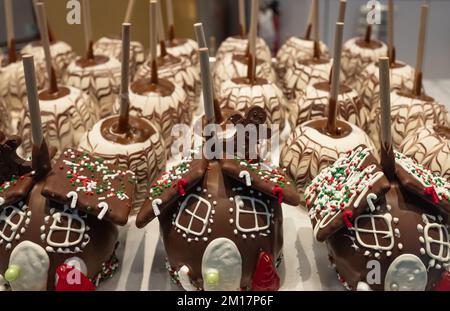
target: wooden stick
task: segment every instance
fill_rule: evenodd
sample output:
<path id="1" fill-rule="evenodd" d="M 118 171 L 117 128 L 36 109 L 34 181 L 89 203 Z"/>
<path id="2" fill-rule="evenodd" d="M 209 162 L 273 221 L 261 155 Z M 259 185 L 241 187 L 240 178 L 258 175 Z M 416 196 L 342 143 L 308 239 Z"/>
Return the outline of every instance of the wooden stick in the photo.
<path id="1" fill-rule="evenodd" d="M 58 91 L 57 81 L 55 72 L 53 68 L 52 62 L 52 58 L 50 48 L 50 43 L 47 25 L 47 20 L 45 6 L 44 2 L 40 2 L 36 4 L 37 17 L 40 31 L 42 32 L 40 34 L 45 56 L 46 68 L 49 81 L 49 91 L 52 93 L 57 93 Z"/>
<path id="2" fill-rule="evenodd" d="M 330 95 L 329 102 L 329 108 L 327 124 L 327 131 L 332 134 L 336 134 L 337 131 L 336 124 L 337 108 L 338 102 L 340 70 L 341 66 L 341 57 L 342 49 L 343 33 L 344 23 L 336 22 L 335 43 L 334 48 L 333 67 L 331 85 Z"/>
<path id="3" fill-rule="evenodd" d="M 166 0 L 166 8 L 168 24 L 169 32 L 169 40 L 172 41 L 174 40 L 175 36 L 175 28 L 174 21 L 173 8 L 173 4 L 172 0 Z"/>
<path id="4" fill-rule="evenodd" d="M 156 0 L 151 0 L 149 10 L 150 8 L 150 54 L 152 71 L 151 78 L 151 82 L 157 85 L 158 81 L 157 68 L 156 64 L 157 54 L 157 2 Z"/>
<path id="5" fill-rule="evenodd" d="M 209 58 L 209 52 L 208 48 L 204 47 L 199 49 L 199 54 L 201 70 L 201 77 L 203 89 L 203 97 L 204 107 L 207 124 L 210 124 L 215 121 L 214 107 L 213 94 L 213 86 L 211 76 Z"/>
<path id="6" fill-rule="evenodd" d="M 368 24 L 366 28 L 366 32 L 364 37 L 364 41 L 368 43 L 370 43 L 372 34 L 372 25 Z"/>
<path id="7" fill-rule="evenodd" d="M 13 63 L 17 61 L 16 49 L 15 38 L 13 9 L 12 0 L 4 0 L 4 6 L 6 22 L 7 41 L 8 49 L 9 63 Z"/>
<path id="8" fill-rule="evenodd" d="M 395 63 L 395 60 L 393 59 L 394 39 L 394 5 L 393 0 L 389 0 L 388 3 L 388 32 L 387 30 L 388 38 L 388 55 L 390 59 L 391 64 Z"/>
<path id="9" fill-rule="evenodd" d="M 90 4 L 90 0 L 82 0 L 83 23 L 84 29 L 85 42 L 87 54 L 87 59 L 93 59 L 94 57 L 92 49 L 92 25 Z"/>
<path id="10" fill-rule="evenodd" d="M 31 120 L 32 132 L 32 136 L 33 144 L 39 147 L 42 145 L 43 139 L 42 127 L 40 111 L 38 95 L 34 63 L 34 57 L 31 55 L 23 55 L 23 63 L 25 80 L 26 84 L 28 103 Z"/>
<path id="11" fill-rule="evenodd" d="M 416 60 L 415 76 L 414 85 L 414 93 L 417 97 L 421 95 L 422 86 L 423 64 L 424 55 L 426 40 L 427 23 L 428 17 L 428 5 L 422 5 L 421 10 L 420 23 L 420 27 L 418 40 Z"/>
<path id="12" fill-rule="evenodd" d="M 131 18 L 134 10 L 135 4 L 135 0 L 129 0 L 128 3 L 126 12 L 124 20 L 124 23 L 130 23 Z"/>
<path id="13" fill-rule="evenodd" d="M 251 20 L 249 36 L 249 48 L 248 63 L 248 67 L 247 76 L 251 84 L 253 84 L 255 80 L 256 76 L 256 48 L 257 28 L 259 9 L 259 0 L 252 0 L 251 11 Z"/>
<path id="14" fill-rule="evenodd" d="M 380 94 L 381 120 L 381 140 L 382 144 L 381 149 L 381 164 L 384 172 L 389 180 L 393 180 L 395 177 L 395 163 L 393 151 L 391 128 L 391 114 L 390 91 L 391 93 L 390 84 L 390 61 L 388 57 L 383 57 L 378 60 L 379 68 Z"/>
<path id="15" fill-rule="evenodd" d="M 314 52 L 313 57 L 316 58 L 320 58 L 320 41 L 319 20 L 319 4 L 318 0 L 313 0 L 313 26 L 314 34 L 313 32 L 314 42 Z"/>
<path id="16" fill-rule="evenodd" d="M 245 4 L 245 0 L 238 0 L 239 14 L 240 37 L 245 37 L 246 33 L 246 19 Z"/>
<path id="17" fill-rule="evenodd" d="M 164 27 L 162 11 L 161 0 L 157 1 L 158 22 L 158 39 L 160 42 L 166 40 L 165 30 Z"/>
<path id="18" fill-rule="evenodd" d="M 130 48 L 130 31 L 131 23 L 122 23 L 122 52 L 121 75 L 121 80 L 120 103 L 119 122 L 118 129 L 119 133 L 124 133 L 128 130 L 129 124 L 129 96 L 128 92 L 129 84 L 129 70 Z"/>
<path id="19" fill-rule="evenodd" d="M 308 19 L 306 26 L 304 38 L 307 40 L 310 40 L 311 36 L 311 32 L 313 23 L 314 7 L 314 5 L 313 0 L 311 0 L 310 8 L 309 12 Z"/>
<path id="20" fill-rule="evenodd" d="M 347 2 L 346 0 L 340 0 L 339 7 L 338 23 L 339 22 L 345 23 L 346 6 Z"/>
<path id="21" fill-rule="evenodd" d="M 198 23 L 194 24 L 194 29 L 196 37 L 198 43 L 198 47 L 201 48 L 207 47 L 207 45 L 203 27 L 203 24 L 201 23 Z"/>

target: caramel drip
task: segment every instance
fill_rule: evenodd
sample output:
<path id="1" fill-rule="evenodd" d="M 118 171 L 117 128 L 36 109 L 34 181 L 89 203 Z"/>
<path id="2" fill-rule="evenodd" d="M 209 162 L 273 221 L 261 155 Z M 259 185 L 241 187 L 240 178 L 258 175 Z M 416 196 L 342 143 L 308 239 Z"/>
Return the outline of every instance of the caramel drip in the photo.
<path id="1" fill-rule="evenodd" d="M 131 85 L 131 90 L 135 93 L 140 95 L 145 96 L 151 93 L 157 93 L 163 97 L 170 96 L 174 92 L 175 88 L 174 84 L 169 81 L 165 79 L 158 79 L 158 83 L 154 83 L 149 79 L 140 79 L 136 81 Z"/>
<path id="2" fill-rule="evenodd" d="M 395 64 L 396 64 L 396 48 L 394 47 L 393 46 L 391 50 L 388 50 L 388 55 L 390 63 L 390 68 L 396 68 L 391 66 Z"/>
<path id="3" fill-rule="evenodd" d="M 339 134 L 339 130 L 336 125 L 337 105 L 337 101 L 331 98 L 329 98 L 328 110 L 328 114 L 326 130 L 330 135 L 337 135 Z"/>
<path id="4" fill-rule="evenodd" d="M 86 57 L 89 60 L 94 60 L 93 42 L 92 40 L 91 40 L 90 39 L 87 52 Z"/>
<path id="5" fill-rule="evenodd" d="M 313 45 L 314 52 L 313 57 L 316 58 L 320 58 L 321 51 L 320 50 L 320 45 L 318 41 L 316 39 L 314 42 L 314 47 Z"/>
<path id="6" fill-rule="evenodd" d="M 129 116 L 128 123 L 128 128 L 123 132 L 119 130 L 120 117 L 113 117 L 106 120 L 102 123 L 101 129 L 101 133 L 104 138 L 110 141 L 124 145 L 146 142 L 155 132 L 151 125 L 143 119 L 133 116 Z"/>
<path id="7" fill-rule="evenodd" d="M 110 60 L 109 59 L 107 56 L 101 55 L 95 55 L 93 59 L 89 59 L 83 58 L 79 59 L 76 61 L 76 65 L 83 68 L 91 67 L 106 63 Z"/>
<path id="8" fill-rule="evenodd" d="M 247 72 L 247 77 L 251 85 L 253 85 L 255 81 L 255 68 L 256 64 L 254 64 L 253 60 L 253 56 L 249 51 L 248 55 Z"/>
<path id="9" fill-rule="evenodd" d="M 10 65 L 18 60 L 16 52 L 16 44 L 15 39 L 11 39 L 9 43 L 8 52 L 8 59 Z"/>
<path id="10" fill-rule="evenodd" d="M 52 65 L 51 72 L 49 80 L 49 91 L 53 93 L 57 93 L 58 92 L 58 88 L 56 74 L 54 69 Z"/>
<path id="11" fill-rule="evenodd" d="M 312 28 L 312 23 L 308 23 L 305 33 L 305 37 L 304 35 L 305 40 L 310 40 L 311 36 Z"/>
<path id="12" fill-rule="evenodd" d="M 326 119 L 319 119 L 310 122 L 305 126 L 307 126 L 316 130 L 323 134 L 336 139 L 337 138 L 343 138 L 347 136 L 352 132 L 352 128 L 347 123 L 340 120 L 335 120 L 335 124 L 334 131 L 330 132 L 327 128 L 328 124 L 328 120 Z"/>
<path id="13" fill-rule="evenodd" d="M 422 94 L 422 72 L 416 72 L 415 75 L 413 89 L 413 94 L 418 97 L 420 97 Z"/>

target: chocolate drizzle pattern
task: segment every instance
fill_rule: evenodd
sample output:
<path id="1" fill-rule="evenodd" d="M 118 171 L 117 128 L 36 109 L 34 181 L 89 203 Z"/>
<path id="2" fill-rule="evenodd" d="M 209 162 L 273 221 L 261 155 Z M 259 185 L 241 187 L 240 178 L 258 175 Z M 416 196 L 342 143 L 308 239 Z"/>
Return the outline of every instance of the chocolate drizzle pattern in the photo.
<path id="1" fill-rule="evenodd" d="M 118 95 L 120 83 L 121 67 L 120 63 L 116 58 L 109 57 L 106 62 L 94 66 L 80 67 L 76 62 L 72 62 L 67 69 L 67 85 L 75 87 L 89 93 L 94 102 L 98 107 L 101 118 L 108 116 L 112 113 L 113 104 Z"/>
<path id="2" fill-rule="evenodd" d="M 99 113 L 98 108 L 89 97 L 81 91 L 73 87 L 69 87 L 69 94 L 54 100 L 40 100 L 40 104 L 42 124 L 43 135 L 49 147 L 57 148 L 58 154 L 66 148 L 77 146 L 82 135 L 87 131 L 91 129 L 99 117 Z M 31 155 L 32 144 L 31 125 L 30 116 L 27 108 L 23 113 L 19 129 L 19 133 L 23 140 L 21 147 L 21 154 L 26 157 Z"/>
<path id="3" fill-rule="evenodd" d="M 290 111 L 289 116 L 289 121 L 292 127 L 294 128 L 310 120 L 315 120 L 323 118 L 328 115 L 329 98 L 330 94 L 328 81 L 307 85 L 304 95 L 292 101 L 289 106 Z M 369 126 L 369 112 L 363 104 L 358 95 L 357 92 L 341 84 L 340 88 L 341 92 L 338 96 L 338 107 L 337 116 L 339 119 L 347 121 L 366 131 Z"/>
<path id="4" fill-rule="evenodd" d="M 427 101 L 405 96 L 394 90 L 391 94 L 391 110 L 392 132 L 392 137 L 395 149 L 399 148 L 401 144 L 407 136 L 415 134 L 418 128 L 436 125 L 450 126 L 450 116 L 445 106 L 437 102 L 430 98 Z M 375 121 L 370 124 L 370 134 L 373 139 L 374 143 L 378 150 L 381 150 L 379 136 L 381 126 L 380 115 L 380 109 L 378 106 L 375 110 L 374 119 Z"/>
<path id="5" fill-rule="evenodd" d="M 377 41 L 370 41 L 378 43 L 373 46 L 369 47 L 364 47 L 357 44 L 358 41 L 361 41 L 361 38 L 353 38 L 344 43 L 342 51 L 342 61 L 341 68 L 345 78 L 346 83 L 352 87 L 353 87 L 357 80 L 359 75 L 363 72 L 364 68 L 370 64 L 377 61 L 379 57 L 383 57 L 387 55 L 387 47 L 384 43 Z"/>
<path id="6" fill-rule="evenodd" d="M 347 136 L 340 138 L 333 138 L 325 134 L 314 128 L 309 125 L 317 121 L 308 121 L 295 129 L 290 136 L 281 152 L 281 160 L 280 164 L 286 171 L 290 178 L 294 180 L 302 202 L 304 202 L 303 192 L 306 187 L 311 180 L 318 175 L 321 170 L 335 162 L 340 156 L 360 145 L 364 145 L 370 148 L 374 148 L 373 144 L 368 136 L 360 129 L 350 123 L 344 122 L 351 128 L 351 132 Z"/>
<path id="7" fill-rule="evenodd" d="M 223 41 L 219 47 L 216 54 L 216 61 L 220 61 L 222 59 L 228 54 L 246 54 L 248 49 L 248 38 L 242 38 L 239 36 L 232 36 Z M 261 38 L 257 36 L 256 43 L 256 54 L 258 58 L 270 63 L 272 62 L 272 57 L 270 49 L 265 41 Z"/>
<path id="8" fill-rule="evenodd" d="M 294 64 L 300 61 L 313 58 L 314 52 L 314 41 L 296 37 L 291 37 L 284 43 L 278 51 L 276 57 L 276 70 L 279 80 L 283 81 L 287 81 L 290 79 L 285 75 L 290 71 L 297 71 L 292 68 Z M 319 45 L 321 57 L 325 58 L 329 58 L 329 52 L 327 46 L 320 40 Z"/>
<path id="9" fill-rule="evenodd" d="M 405 138 L 405 139 L 401 144 L 399 148 L 400 152 L 426 167 L 439 174 L 448 180 L 450 180 L 450 139 L 444 135 L 442 135 L 431 126 L 427 126 L 419 129 Z"/>
<path id="10" fill-rule="evenodd" d="M 332 67 L 332 59 L 322 59 L 316 63 L 314 60 L 306 62 L 302 61 L 295 61 L 287 68 L 283 77 L 280 81 L 284 93 L 288 99 L 292 99 L 299 98 L 305 95 L 308 86 L 317 82 L 324 82 L 329 80 L 330 74 Z"/>
<path id="11" fill-rule="evenodd" d="M 198 46 L 197 42 L 191 39 L 185 38 L 175 38 L 171 41 L 166 41 L 166 52 L 176 57 L 180 57 L 188 61 L 190 65 L 196 67 L 199 65 L 198 51 Z M 160 52 L 158 44 L 158 56 Z"/>
<path id="12" fill-rule="evenodd" d="M 248 59 L 245 54 L 241 54 L 229 53 L 216 62 L 214 67 L 213 76 L 214 86 L 216 94 L 218 94 L 222 88 L 222 86 L 225 82 L 234 78 L 243 77 L 247 76 L 248 67 L 247 66 Z M 256 61 L 256 77 L 263 78 L 271 82 L 276 82 L 276 75 L 274 70 L 271 65 L 271 62 L 267 62 L 263 60 L 258 58 Z"/>
<path id="13" fill-rule="evenodd" d="M 52 58 L 52 63 L 58 80 L 62 80 L 65 75 L 68 66 L 75 59 L 75 54 L 72 49 L 70 45 L 62 41 L 57 41 L 50 44 L 50 51 Z M 40 42 L 34 42 L 27 45 L 22 49 L 21 54 L 30 54 L 34 56 L 35 60 L 40 62 L 45 63 L 45 57 L 44 50 Z"/>
<path id="14" fill-rule="evenodd" d="M 122 57 L 122 42 L 120 38 L 110 37 L 102 37 L 96 41 L 93 46 L 94 54 L 97 55 L 103 55 L 114 58 L 121 61 Z M 130 78 L 134 77 L 135 74 L 140 66 L 144 63 L 145 59 L 144 47 L 140 42 L 136 41 L 130 41 Z"/>

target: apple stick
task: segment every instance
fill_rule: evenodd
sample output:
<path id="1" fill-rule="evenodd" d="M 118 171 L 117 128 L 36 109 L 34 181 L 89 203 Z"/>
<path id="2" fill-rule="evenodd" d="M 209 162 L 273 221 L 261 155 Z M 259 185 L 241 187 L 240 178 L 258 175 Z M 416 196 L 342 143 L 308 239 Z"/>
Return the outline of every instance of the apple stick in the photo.
<path id="1" fill-rule="evenodd" d="M 46 19 L 48 34 L 50 44 L 54 42 L 54 36 L 49 23 L 47 18 L 47 21 Z M 36 16 L 38 15 L 37 11 L 36 4 L 40 3 L 44 3 L 43 1 L 39 0 L 33 0 L 34 7 L 36 15 Z M 40 33 L 42 32 L 40 28 L 39 31 Z M 39 26 L 37 27 L 41 28 Z"/>
<path id="2" fill-rule="evenodd" d="M 210 124 L 215 121 L 214 107 L 214 103 L 213 86 L 211 76 L 209 58 L 209 52 L 208 48 L 204 47 L 199 49 L 199 53 L 201 70 L 201 77 L 203 89 L 203 96 L 204 108 L 206 119 L 207 124 Z"/>
<path id="3" fill-rule="evenodd" d="M 320 47 L 319 43 L 320 41 L 319 20 L 319 4 L 318 0 L 313 0 L 313 16 L 312 14 L 313 20 L 313 30 L 314 30 L 313 34 L 314 38 L 314 58 L 320 58 Z"/>
<path id="4" fill-rule="evenodd" d="M 256 76 L 256 48 L 257 26 L 259 10 L 259 0 L 252 0 L 251 13 L 251 20 L 249 36 L 249 48 L 248 63 L 248 67 L 247 76 L 251 84 L 253 84 L 255 80 Z"/>
<path id="5" fill-rule="evenodd" d="M 390 64 L 394 64 L 395 62 L 395 57 L 394 36 L 394 5 L 393 0 L 389 0 L 388 3 L 388 52 L 388 56 L 390 60 Z"/>
<path id="6" fill-rule="evenodd" d="M 124 133 L 128 130 L 129 124 L 129 96 L 128 92 L 129 86 L 129 70 L 130 48 L 130 31 L 131 23 L 122 23 L 122 52 L 121 75 L 121 81 L 120 102 L 119 123 L 118 127 L 119 133 Z"/>
<path id="7" fill-rule="evenodd" d="M 426 36 L 428 16 L 428 5 L 422 5 L 421 10 L 420 23 L 420 27 L 418 40 L 416 60 L 415 76 L 414 83 L 414 95 L 419 96 L 421 95 L 422 87 L 423 63 L 426 40 Z"/>
<path id="8" fill-rule="evenodd" d="M 153 0 L 151 0 L 150 3 L 149 11 L 150 15 L 150 45 L 151 71 L 151 81 L 154 85 L 158 83 L 158 78 L 156 61 L 157 57 L 157 5 L 157 1 Z"/>
<path id="9" fill-rule="evenodd" d="M 338 96 L 339 92 L 341 57 L 342 49 L 343 33 L 344 23 L 336 22 L 335 43 L 334 48 L 333 67 L 331 85 L 330 95 L 329 102 L 329 109 L 327 123 L 327 132 L 333 134 L 337 134 L 336 120 L 337 114 Z"/>
<path id="10" fill-rule="evenodd" d="M 338 23 L 339 22 L 345 23 L 346 6 L 347 2 L 346 0 L 340 0 L 339 7 Z"/>
<path id="11" fill-rule="evenodd" d="M 6 21 L 6 30 L 7 38 L 8 52 L 9 60 L 8 58 L 9 63 L 13 63 L 17 61 L 16 49 L 14 25 L 13 7 L 12 0 L 4 0 L 4 6 Z"/>
<path id="12" fill-rule="evenodd" d="M 52 93 L 58 93 L 58 88 L 56 76 L 52 63 L 52 58 L 50 48 L 50 43 L 47 25 L 47 20 L 45 6 L 44 2 L 40 2 L 36 4 L 37 15 L 38 19 L 39 27 L 41 34 L 40 34 L 45 56 L 46 68 L 49 81 L 49 91 Z"/>
<path id="13" fill-rule="evenodd" d="M 130 23 L 131 18 L 134 10 L 135 4 L 135 0 L 129 0 L 128 3 L 126 12 L 124 20 L 124 23 Z"/>
<path id="14" fill-rule="evenodd" d="M 310 6 L 309 14 L 308 17 L 308 21 L 306 25 L 305 35 L 304 36 L 305 40 L 310 40 L 311 36 L 311 33 L 313 25 L 314 6 L 314 4 L 313 0 L 312 0 Z"/>
<path id="15" fill-rule="evenodd" d="M 92 25 L 90 4 L 90 0 L 82 0 L 83 23 L 84 28 L 84 32 L 86 49 L 87 53 L 86 54 L 87 59 L 94 59 L 93 47 L 92 34 Z"/>
<path id="16" fill-rule="evenodd" d="M 172 41 L 174 40 L 175 36 L 174 16 L 173 13 L 173 4 L 172 0 L 166 0 L 166 8 L 168 24 L 169 32 L 169 40 Z"/>
<path id="17" fill-rule="evenodd" d="M 207 45 L 203 27 L 203 24 L 201 23 L 198 23 L 194 24 L 194 29 L 199 48 L 203 48 L 207 47 Z"/>
<path id="18" fill-rule="evenodd" d="M 238 0 L 239 12 L 239 17 L 240 35 L 241 37 L 245 37 L 246 33 L 246 23 L 245 0 Z"/>
<path id="19" fill-rule="evenodd" d="M 379 58 L 379 69 L 380 91 L 381 125 L 381 140 L 382 144 L 381 163 L 383 170 L 389 180 L 393 180 L 395 177 L 395 163 L 393 151 L 391 129 L 391 117 L 390 88 L 390 61 L 388 57 Z"/>
<path id="20" fill-rule="evenodd" d="M 160 56 L 164 58 L 167 54 L 166 47 L 166 39 L 164 27 L 162 12 L 161 4 L 161 0 L 160 0 L 158 1 L 157 2 L 157 25 L 158 39 L 160 47 Z"/>

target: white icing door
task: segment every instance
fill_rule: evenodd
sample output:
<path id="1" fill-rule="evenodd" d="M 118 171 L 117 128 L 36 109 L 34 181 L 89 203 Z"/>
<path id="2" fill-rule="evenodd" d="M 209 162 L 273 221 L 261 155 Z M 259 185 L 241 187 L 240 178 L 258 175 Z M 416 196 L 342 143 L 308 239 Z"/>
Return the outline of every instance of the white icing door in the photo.
<path id="1" fill-rule="evenodd" d="M 416 256 L 412 254 L 403 254 L 396 258 L 389 267 L 385 279 L 385 291 L 421 291 L 425 290 L 427 283 L 427 269 L 421 260 Z"/>
<path id="2" fill-rule="evenodd" d="M 240 252 L 234 242 L 225 238 L 217 238 L 209 243 L 203 255 L 202 264 L 202 268 L 203 286 L 205 291 L 225 291 L 238 290 L 240 286 L 242 271 L 242 260 Z"/>
<path id="3" fill-rule="evenodd" d="M 48 270 L 50 265 L 49 258 L 45 250 L 40 246 L 29 241 L 23 241 L 13 249 L 10 258 L 9 267 L 13 266 L 18 267 L 19 271 L 17 279 L 9 283 L 12 290 L 17 291 L 45 291 L 47 287 Z"/>

